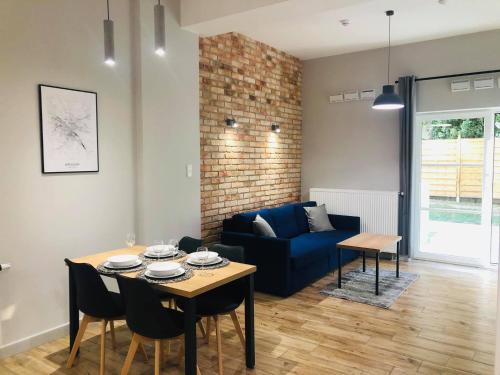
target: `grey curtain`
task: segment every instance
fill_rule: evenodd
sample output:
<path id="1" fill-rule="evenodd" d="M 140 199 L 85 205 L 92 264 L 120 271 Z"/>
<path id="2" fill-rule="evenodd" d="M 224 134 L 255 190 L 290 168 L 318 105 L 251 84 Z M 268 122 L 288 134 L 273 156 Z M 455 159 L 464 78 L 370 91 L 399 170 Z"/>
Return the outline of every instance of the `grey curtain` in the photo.
<path id="1" fill-rule="evenodd" d="M 399 95 L 403 99 L 405 106 L 400 112 L 400 187 L 398 227 L 398 234 L 403 237 L 400 246 L 401 255 L 411 257 L 410 244 L 411 201 L 412 191 L 411 181 L 412 177 L 413 128 L 415 122 L 416 100 L 416 85 L 415 76 L 399 77 L 398 89 Z"/>

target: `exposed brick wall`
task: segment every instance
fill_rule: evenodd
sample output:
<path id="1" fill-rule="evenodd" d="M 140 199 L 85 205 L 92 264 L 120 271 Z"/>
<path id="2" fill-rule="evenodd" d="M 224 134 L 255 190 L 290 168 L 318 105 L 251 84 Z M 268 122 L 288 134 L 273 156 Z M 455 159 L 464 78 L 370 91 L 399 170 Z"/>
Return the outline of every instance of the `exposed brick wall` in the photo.
<path id="1" fill-rule="evenodd" d="M 302 64 L 299 59 L 266 45 L 235 33 L 200 39 L 200 93 L 202 236 L 208 243 L 218 241 L 223 219 L 236 213 L 300 200 L 301 170 L 301 135 L 302 115 L 301 100 Z M 240 125 L 235 129 L 225 126 L 225 119 L 234 117 Z M 279 134 L 271 132 L 271 123 L 279 123 L 281 130 Z"/>

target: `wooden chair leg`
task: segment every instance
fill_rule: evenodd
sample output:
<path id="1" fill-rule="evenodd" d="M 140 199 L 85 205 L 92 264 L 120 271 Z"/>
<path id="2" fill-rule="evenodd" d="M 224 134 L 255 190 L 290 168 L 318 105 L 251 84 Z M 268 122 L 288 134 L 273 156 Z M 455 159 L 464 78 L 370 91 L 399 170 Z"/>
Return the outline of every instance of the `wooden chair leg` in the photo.
<path id="1" fill-rule="evenodd" d="M 223 361 L 222 346 L 222 342 L 220 326 L 220 317 L 218 316 L 214 316 L 215 323 L 216 327 L 216 339 L 217 343 L 218 361 L 219 375 L 223 375 Z"/>
<path id="2" fill-rule="evenodd" d="M 106 329 L 108 321 L 106 320 L 102 320 L 101 326 L 100 347 L 100 369 L 99 373 L 100 375 L 104 375 L 105 373 L 105 351 L 106 333 Z"/>
<path id="3" fill-rule="evenodd" d="M 207 345 L 209 344 L 211 329 L 211 320 L 210 322 L 211 317 L 207 317 L 206 328 L 206 334 L 205 336 Z"/>
<path id="4" fill-rule="evenodd" d="M 197 375 L 202 375 L 200 370 L 198 366 L 197 367 Z"/>
<path id="5" fill-rule="evenodd" d="M 116 350 L 116 338 L 114 326 L 114 321 L 110 321 L 110 329 L 112 345 L 113 350 Z"/>
<path id="6" fill-rule="evenodd" d="M 202 321 L 201 320 L 197 322 L 199 323 L 197 323 L 201 333 L 204 338 L 206 337 L 206 332 L 203 325 Z"/>
<path id="7" fill-rule="evenodd" d="M 126 375 L 128 374 L 134 357 L 139 345 L 142 347 L 142 342 L 140 342 L 140 339 L 138 335 L 134 333 L 132 337 L 131 343 L 125 360 L 124 364 L 122 368 L 121 375 Z"/>
<path id="8" fill-rule="evenodd" d="M 69 357 L 66 366 L 67 368 L 71 368 L 73 364 L 83 337 L 89 323 L 89 322 L 93 320 L 87 315 L 84 315 L 80 326 L 76 337 Z"/>
<path id="9" fill-rule="evenodd" d="M 155 375 L 159 375 L 160 374 L 161 356 L 161 341 L 159 340 L 155 340 Z"/>
<path id="10" fill-rule="evenodd" d="M 143 343 L 141 342 L 140 341 L 139 346 L 140 350 L 142 355 L 144 359 L 144 362 L 147 363 L 148 361 L 148 356 L 144 347 Z"/>
<path id="11" fill-rule="evenodd" d="M 177 355 L 178 365 L 180 368 L 182 365 L 182 361 L 184 354 L 184 339 L 185 338 L 181 337 L 180 345 L 179 346 L 179 350 Z"/>
<path id="12" fill-rule="evenodd" d="M 173 307 L 173 302 L 174 302 L 172 298 L 170 298 L 169 301 L 169 308 L 172 309 Z"/>
<path id="13" fill-rule="evenodd" d="M 241 343 L 244 351 L 245 349 L 246 351 L 245 340 L 236 312 L 234 310 L 230 312 L 230 315 Z"/>

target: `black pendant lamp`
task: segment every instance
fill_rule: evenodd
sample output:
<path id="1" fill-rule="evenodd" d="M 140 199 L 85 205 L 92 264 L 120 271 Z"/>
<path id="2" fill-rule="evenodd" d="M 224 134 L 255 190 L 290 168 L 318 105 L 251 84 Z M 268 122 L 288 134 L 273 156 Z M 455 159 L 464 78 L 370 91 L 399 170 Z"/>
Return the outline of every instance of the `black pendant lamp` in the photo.
<path id="1" fill-rule="evenodd" d="M 383 92 L 375 100 L 372 106 L 373 109 L 382 110 L 394 110 L 403 108 L 404 106 L 403 100 L 401 98 L 395 91 L 395 86 L 390 84 L 390 72 L 391 32 L 391 16 L 395 14 L 393 10 L 386 11 L 386 15 L 389 19 L 389 34 L 388 57 L 387 84 L 383 86 Z"/>

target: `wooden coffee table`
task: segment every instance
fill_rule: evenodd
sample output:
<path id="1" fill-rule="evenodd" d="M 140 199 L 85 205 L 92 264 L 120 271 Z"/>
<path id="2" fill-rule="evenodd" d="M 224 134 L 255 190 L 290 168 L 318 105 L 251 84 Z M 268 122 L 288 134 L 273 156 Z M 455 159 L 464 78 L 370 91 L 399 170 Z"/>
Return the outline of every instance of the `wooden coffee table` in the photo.
<path id="1" fill-rule="evenodd" d="M 399 277 L 399 257 L 401 236 L 375 234 L 364 232 L 338 243 L 337 245 L 338 259 L 338 288 L 341 288 L 341 269 L 342 249 L 361 251 L 363 256 L 363 272 L 366 272 L 366 252 L 374 253 L 376 258 L 376 269 L 375 294 L 379 295 L 379 257 L 380 253 L 394 253 L 394 250 L 390 247 L 396 243 L 396 277 Z"/>

